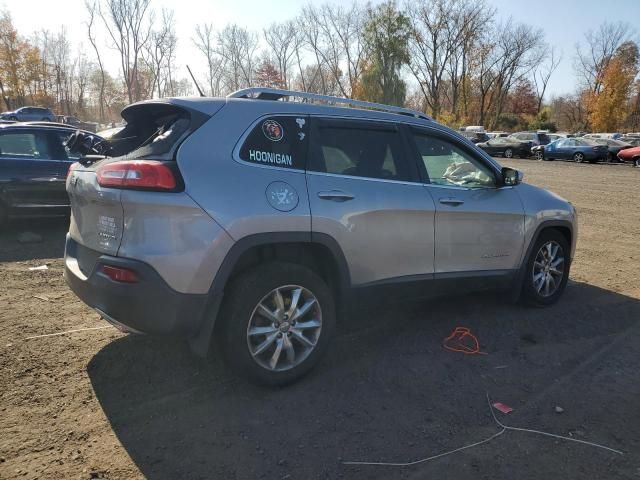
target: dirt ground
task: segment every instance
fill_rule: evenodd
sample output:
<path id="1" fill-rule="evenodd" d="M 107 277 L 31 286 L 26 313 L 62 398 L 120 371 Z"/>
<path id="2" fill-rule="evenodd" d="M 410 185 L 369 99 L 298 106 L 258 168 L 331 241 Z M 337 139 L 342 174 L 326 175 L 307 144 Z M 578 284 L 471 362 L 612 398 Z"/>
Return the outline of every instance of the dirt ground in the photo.
<path id="1" fill-rule="evenodd" d="M 547 309 L 530 309 L 504 302 L 499 295 L 479 295 L 360 311 L 343 326 L 319 368 L 300 382 L 285 389 L 258 388 L 230 375 L 218 361 L 206 362 L 193 357 L 184 343 L 122 334 L 111 327 L 62 335 L 28 339 L 32 336 L 107 325 L 68 290 L 61 276 L 65 222 L 18 223 L 0 233 L 0 478 L 218 479 L 449 478 L 453 479 L 640 478 L 640 384 L 638 370 L 640 355 L 640 170 L 624 165 L 593 165 L 515 160 L 502 163 L 522 169 L 528 182 L 551 189 L 578 206 L 580 229 L 577 253 L 566 295 L 557 305 Z M 486 394 L 515 408 L 509 415 L 497 414 L 507 425 L 537 429 L 622 450 L 623 455 L 582 444 L 512 430 L 481 446 L 411 467 L 347 466 L 342 461 L 408 462 L 480 441 L 498 432 L 487 404 Z M 458 325 L 474 330 L 486 355 L 468 356 L 444 351 L 440 342 Z M 24 245 L 16 240 L 25 229 L 42 235 L 45 241 Z M 47 264 L 47 271 L 31 271 L 27 268 Z"/>

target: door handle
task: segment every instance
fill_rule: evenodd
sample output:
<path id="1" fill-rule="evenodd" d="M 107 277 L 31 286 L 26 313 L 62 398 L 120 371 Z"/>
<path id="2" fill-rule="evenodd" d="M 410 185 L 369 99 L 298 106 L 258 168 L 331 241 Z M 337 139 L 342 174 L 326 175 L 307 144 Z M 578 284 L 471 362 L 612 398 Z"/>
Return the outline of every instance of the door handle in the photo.
<path id="1" fill-rule="evenodd" d="M 325 200 L 329 200 L 337 202 L 342 202 L 354 199 L 354 195 L 341 191 L 335 190 L 330 191 L 321 191 L 316 194 L 321 199 Z"/>
<path id="2" fill-rule="evenodd" d="M 446 198 L 440 198 L 439 201 L 442 204 L 454 206 L 458 206 L 465 203 L 463 202 L 465 201 L 456 198 L 448 197 Z"/>

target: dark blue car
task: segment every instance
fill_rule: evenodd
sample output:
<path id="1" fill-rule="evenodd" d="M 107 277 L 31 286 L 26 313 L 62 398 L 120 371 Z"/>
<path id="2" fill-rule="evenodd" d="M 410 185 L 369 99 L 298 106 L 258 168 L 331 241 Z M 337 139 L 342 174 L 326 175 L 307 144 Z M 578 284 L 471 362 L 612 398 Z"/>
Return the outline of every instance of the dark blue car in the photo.
<path id="1" fill-rule="evenodd" d="M 607 158 L 608 154 L 608 146 L 599 144 L 592 140 L 580 138 L 563 138 L 555 141 L 543 146 L 543 151 L 544 159 L 550 160 L 557 159 L 568 159 L 580 163 L 586 161 L 591 163 L 595 163 L 599 160 L 603 160 Z"/>
<path id="2" fill-rule="evenodd" d="M 79 158 L 78 154 L 71 153 L 64 143 L 75 130 L 71 128 L 15 124 L 0 125 L 0 222 L 6 218 L 27 217 L 61 216 L 69 214 L 69 201 L 65 188 L 66 176 L 70 165 Z"/>

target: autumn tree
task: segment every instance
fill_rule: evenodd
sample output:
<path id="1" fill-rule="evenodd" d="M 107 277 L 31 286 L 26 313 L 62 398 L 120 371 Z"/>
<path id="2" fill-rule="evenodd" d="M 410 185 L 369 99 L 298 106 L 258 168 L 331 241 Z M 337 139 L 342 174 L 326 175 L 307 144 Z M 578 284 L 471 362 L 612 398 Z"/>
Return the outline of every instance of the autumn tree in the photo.
<path id="1" fill-rule="evenodd" d="M 602 87 L 598 94 L 591 93 L 589 102 L 591 127 L 596 131 L 617 131 L 625 121 L 628 114 L 626 106 L 631 92 L 632 83 L 637 73 L 637 67 L 624 62 L 620 55 L 615 55 L 609 62 L 602 75 Z"/>
<path id="2" fill-rule="evenodd" d="M 263 87 L 272 88 L 284 88 L 284 81 L 281 74 L 274 64 L 274 63 L 265 58 L 261 62 L 256 70 L 254 78 L 256 84 Z"/>
<path id="3" fill-rule="evenodd" d="M 40 72 L 40 57 L 39 50 L 19 35 L 12 22 L 11 16 L 6 10 L 0 13 L 0 90 L 7 109 L 24 105 L 26 93 L 32 83 L 38 80 Z"/>
<path id="4" fill-rule="evenodd" d="M 408 43 L 410 32 L 410 23 L 408 18 L 401 12 L 397 10 L 395 2 L 389 1 L 368 10 L 366 22 L 364 28 L 364 46 L 365 56 L 363 72 L 354 96 L 360 99 L 393 105 L 404 106 L 406 94 L 406 85 L 400 74 L 401 68 L 409 62 Z"/>

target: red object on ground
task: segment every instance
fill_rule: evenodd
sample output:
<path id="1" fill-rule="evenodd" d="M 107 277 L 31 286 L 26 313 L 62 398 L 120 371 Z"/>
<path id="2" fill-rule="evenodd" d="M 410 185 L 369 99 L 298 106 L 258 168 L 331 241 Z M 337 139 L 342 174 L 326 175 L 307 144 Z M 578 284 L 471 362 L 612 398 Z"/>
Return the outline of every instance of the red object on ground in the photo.
<path id="1" fill-rule="evenodd" d="M 460 352 L 466 354 L 482 354 L 486 355 L 486 352 L 481 352 L 480 350 L 479 343 L 475 335 L 473 335 L 469 329 L 465 327 L 456 327 L 452 334 L 443 341 L 443 347 L 447 350 L 455 352 Z"/>
<path id="2" fill-rule="evenodd" d="M 493 403 L 493 407 L 497 409 L 499 411 L 505 414 L 507 414 L 513 411 L 513 408 L 509 407 L 509 406 L 499 402 Z"/>

